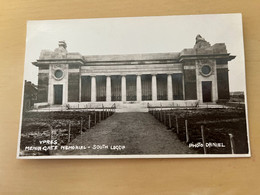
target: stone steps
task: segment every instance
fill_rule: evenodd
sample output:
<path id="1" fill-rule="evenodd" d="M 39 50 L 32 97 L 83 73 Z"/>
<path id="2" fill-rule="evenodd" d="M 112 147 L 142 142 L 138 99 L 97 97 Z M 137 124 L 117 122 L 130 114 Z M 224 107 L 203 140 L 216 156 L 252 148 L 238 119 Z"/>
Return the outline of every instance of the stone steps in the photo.
<path id="1" fill-rule="evenodd" d="M 148 112 L 148 110 L 147 105 L 146 105 L 139 103 L 135 102 L 137 103 L 123 103 L 121 108 L 117 108 L 116 111 L 117 112 Z"/>

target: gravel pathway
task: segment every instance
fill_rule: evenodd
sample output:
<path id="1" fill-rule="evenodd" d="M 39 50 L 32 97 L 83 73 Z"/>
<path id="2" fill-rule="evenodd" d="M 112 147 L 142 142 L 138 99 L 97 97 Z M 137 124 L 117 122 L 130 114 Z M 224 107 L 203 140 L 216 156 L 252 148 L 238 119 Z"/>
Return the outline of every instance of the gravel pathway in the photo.
<path id="1" fill-rule="evenodd" d="M 116 113 L 107 119 L 98 124 L 86 132 L 79 136 L 66 146 L 67 150 L 60 151 L 55 154 L 66 155 L 105 155 L 128 154 L 191 154 L 196 152 L 190 149 L 189 149 L 187 145 L 181 142 L 173 132 L 168 130 L 165 126 L 157 121 L 153 116 L 148 113 L 142 113 Z M 86 148 L 82 149 L 72 150 L 73 147 L 78 147 L 83 146 Z"/>

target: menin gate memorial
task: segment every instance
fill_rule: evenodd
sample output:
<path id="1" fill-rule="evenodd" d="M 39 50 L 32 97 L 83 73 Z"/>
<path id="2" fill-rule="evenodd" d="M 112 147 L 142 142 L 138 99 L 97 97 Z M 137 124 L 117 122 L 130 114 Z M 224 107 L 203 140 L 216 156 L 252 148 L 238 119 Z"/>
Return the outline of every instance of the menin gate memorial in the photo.
<path id="1" fill-rule="evenodd" d="M 40 55 L 40 59 L 32 63 L 39 68 L 38 81 L 38 102 L 35 106 L 46 105 L 71 105 L 75 104 L 85 105 L 92 104 L 96 106 L 104 104 L 111 105 L 115 103 L 120 109 L 123 105 L 136 104 L 143 105 L 149 103 L 152 105 L 160 104 L 167 105 L 176 103 L 181 104 L 205 103 L 221 101 L 227 101 L 229 98 L 228 62 L 235 58 L 227 52 L 226 47 L 224 43 L 219 43 L 212 45 L 199 35 L 196 38 L 196 42 L 194 48 L 184 49 L 180 52 L 141 54 L 115 55 L 87 55 L 83 56 L 79 53 L 72 53 L 67 51 L 67 44 L 63 41 L 59 41 L 59 47 L 53 51 L 43 50 Z"/>

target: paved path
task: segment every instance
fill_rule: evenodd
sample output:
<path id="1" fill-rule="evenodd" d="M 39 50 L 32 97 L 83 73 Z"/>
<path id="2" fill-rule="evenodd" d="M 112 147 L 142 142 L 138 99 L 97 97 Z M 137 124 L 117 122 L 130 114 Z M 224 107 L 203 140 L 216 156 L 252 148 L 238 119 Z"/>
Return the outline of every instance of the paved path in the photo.
<path id="1" fill-rule="evenodd" d="M 148 113 L 137 113 L 116 113 L 107 119 L 98 124 L 72 141 L 68 146 L 79 146 L 83 145 L 90 148 L 83 150 L 75 150 L 69 151 L 69 150 L 58 152 L 63 155 L 98 154 L 160 154 L 190 154 L 195 152 L 187 147 L 187 145 L 183 143 L 177 138 L 176 134 L 171 131 L 167 130 L 165 126 L 157 121 L 153 116 Z M 124 150 L 113 150 L 109 147 L 116 145 L 126 146 Z M 99 145 L 101 149 L 93 149 L 93 145 Z"/>

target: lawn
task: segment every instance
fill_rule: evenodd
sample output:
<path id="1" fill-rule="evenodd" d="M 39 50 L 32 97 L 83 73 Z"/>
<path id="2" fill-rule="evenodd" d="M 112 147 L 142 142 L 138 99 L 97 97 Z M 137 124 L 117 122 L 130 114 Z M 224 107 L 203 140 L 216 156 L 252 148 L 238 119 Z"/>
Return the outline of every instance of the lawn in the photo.
<path id="1" fill-rule="evenodd" d="M 105 111 L 100 111 L 68 111 L 38 112 L 27 112 L 23 113 L 21 132 L 20 151 L 20 155 L 24 156 L 39 155 L 49 155 L 51 151 L 43 151 L 45 150 L 35 151 L 25 150 L 26 146 L 38 147 L 48 146 L 51 144 L 48 142 L 44 143 L 40 143 L 41 141 L 48 140 L 57 140 L 57 144 L 53 142 L 53 145 L 65 145 L 83 132 L 92 127 L 97 123 L 105 119 L 113 114 L 112 112 Z"/>
<path id="2" fill-rule="evenodd" d="M 191 144 L 202 143 L 201 125 L 203 125 L 204 129 L 205 141 L 207 143 L 221 143 L 226 147 L 207 147 L 206 149 L 208 154 L 231 154 L 231 146 L 229 133 L 233 135 L 234 143 L 234 149 L 236 154 L 248 154 L 247 126 L 246 121 L 245 109 L 224 108 L 220 109 L 206 109 L 174 109 L 162 110 L 158 109 L 154 111 L 150 110 L 150 113 L 154 115 L 157 119 L 163 123 L 170 129 L 177 134 L 180 140 L 186 142 L 186 131 L 185 120 L 187 120 L 187 126 L 189 138 L 187 145 Z M 199 151 L 199 153 L 203 153 L 203 147 L 199 147 L 197 148 L 193 148 Z"/>

